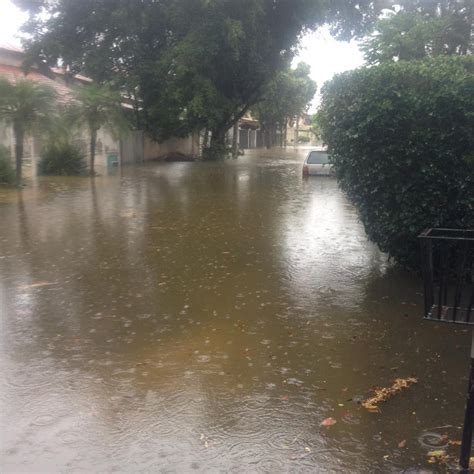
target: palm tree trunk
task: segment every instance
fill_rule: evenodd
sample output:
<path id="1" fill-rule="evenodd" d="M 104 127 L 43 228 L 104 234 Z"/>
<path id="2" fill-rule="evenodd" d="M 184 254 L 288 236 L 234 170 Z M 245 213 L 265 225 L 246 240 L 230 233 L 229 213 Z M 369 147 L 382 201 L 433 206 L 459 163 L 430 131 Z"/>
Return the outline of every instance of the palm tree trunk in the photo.
<path id="1" fill-rule="evenodd" d="M 91 130 L 90 139 L 90 172 L 91 176 L 95 176 L 95 160 L 96 150 L 97 134 L 97 130 L 93 129 L 95 130 Z"/>
<path id="2" fill-rule="evenodd" d="M 24 131 L 21 126 L 14 124 L 13 128 L 15 139 L 15 150 L 16 172 L 16 176 L 17 184 L 21 184 L 22 178 L 22 165 L 24 150 Z"/>

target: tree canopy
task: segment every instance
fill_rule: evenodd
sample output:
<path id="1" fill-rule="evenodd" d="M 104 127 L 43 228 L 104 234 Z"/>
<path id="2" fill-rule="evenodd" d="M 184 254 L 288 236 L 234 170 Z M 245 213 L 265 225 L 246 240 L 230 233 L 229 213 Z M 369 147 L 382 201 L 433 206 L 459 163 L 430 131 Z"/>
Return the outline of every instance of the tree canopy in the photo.
<path id="1" fill-rule="evenodd" d="M 407 60 L 414 60 L 443 55 L 464 55 L 471 54 L 474 50 L 474 3 L 470 0 L 400 0 L 400 4 L 396 10 L 389 11 L 386 17 L 379 20 L 375 26 L 375 33 L 364 40 L 362 48 L 366 59 L 369 64 L 375 64 L 388 61 Z"/>
<path id="2" fill-rule="evenodd" d="M 265 87 L 295 54 L 299 39 L 304 32 L 325 23 L 331 24 L 335 34 L 342 38 L 348 38 L 362 32 L 377 16 L 382 6 L 382 1 L 356 0 L 336 0 L 329 2 L 322 0 L 143 0 L 139 2 L 118 0 L 16 0 L 17 4 L 30 12 L 31 20 L 26 30 L 33 36 L 28 46 L 31 58 L 52 65 L 60 63 L 72 73 L 83 73 L 100 82 L 113 81 L 136 102 L 137 120 L 157 138 L 161 139 L 205 128 L 211 130 L 214 143 L 222 143 L 226 132 L 262 96 Z"/>
<path id="3" fill-rule="evenodd" d="M 295 69 L 289 67 L 277 73 L 274 79 L 268 83 L 264 89 L 262 97 L 252 110 L 265 132 L 266 144 L 269 148 L 272 144 L 272 132 L 278 125 L 282 126 L 292 119 L 306 111 L 317 90 L 317 85 L 310 77 L 310 66 L 304 63 L 299 63 Z"/>

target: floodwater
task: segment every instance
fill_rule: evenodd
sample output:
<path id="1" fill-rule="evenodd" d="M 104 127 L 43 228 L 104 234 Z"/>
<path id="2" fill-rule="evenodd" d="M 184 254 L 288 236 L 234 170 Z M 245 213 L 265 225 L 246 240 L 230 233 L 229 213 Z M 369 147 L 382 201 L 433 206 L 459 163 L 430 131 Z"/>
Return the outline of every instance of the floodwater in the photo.
<path id="1" fill-rule="evenodd" d="M 5 472 L 420 472 L 436 472 L 445 468 L 427 463 L 427 453 L 460 438 L 470 341 L 467 331 L 423 322 L 420 279 L 395 269 L 366 238 L 355 211 L 332 178 L 301 178 L 303 151 L 252 152 L 235 161 L 220 163 L 173 163 L 123 169 L 115 175 L 96 178 L 39 178 L 22 191 L 0 190 L 0 471 Z M 389 400 L 379 413 L 368 413 L 360 404 L 374 386 L 390 386 L 395 378 L 417 376 L 420 382 Z M 447 447 L 453 465 L 459 447 Z M 332 427 L 320 425 L 327 417 L 337 421 Z"/>

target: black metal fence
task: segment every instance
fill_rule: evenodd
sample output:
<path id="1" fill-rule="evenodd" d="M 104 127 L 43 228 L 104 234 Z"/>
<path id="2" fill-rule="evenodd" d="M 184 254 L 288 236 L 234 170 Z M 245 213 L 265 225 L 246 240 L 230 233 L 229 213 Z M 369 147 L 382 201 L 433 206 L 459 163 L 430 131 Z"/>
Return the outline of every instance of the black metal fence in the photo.
<path id="1" fill-rule="evenodd" d="M 435 229 L 427 229 L 419 236 L 422 249 L 422 264 L 424 283 L 424 318 L 432 321 L 474 325 L 474 230 Z"/>

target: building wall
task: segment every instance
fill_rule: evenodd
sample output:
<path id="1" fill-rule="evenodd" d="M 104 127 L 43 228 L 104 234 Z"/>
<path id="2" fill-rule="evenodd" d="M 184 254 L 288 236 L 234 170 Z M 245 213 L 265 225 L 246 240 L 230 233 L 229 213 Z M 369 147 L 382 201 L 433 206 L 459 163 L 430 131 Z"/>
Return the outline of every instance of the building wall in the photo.
<path id="1" fill-rule="evenodd" d="M 62 76 L 57 75 L 55 81 L 42 75 L 37 71 L 32 71 L 29 75 L 25 76 L 22 70 L 23 55 L 22 51 L 8 50 L 0 47 L 0 75 L 14 81 L 18 78 L 22 77 L 50 85 L 55 88 L 59 96 L 62 97 L 69 95 L 69 87 Z M 108 152 L 118 152 L 120 148 L 120 142 L 115 139 L 106 130 L 99 130 L 96 163 L 98 167 L 106 166 Z M 32 169 L 36 169 L 35 164 L 40 158 L 41 152 L 43 145 L 40 133 L 25 137 L 24 150 L 24 161 L 32 160 L 33 165 Z M 0 144 L 8 148 L 13 162 L 15 142 L 12 127 L 4 123 L 0 123 Z M 76 142 L 84 154 L 87 160 L 90 158 L 89 148 L 90 138 L 87 130 L 78 130 L 77 135 Z"/>
<path id="2" fill-rule="evenodd" d="M 161 143 L 156 142 L 149 137 L 145 135 L 144 144 L 144 161 L 159 159 L 171 153 L 181 153 L 187 156 L 198 157 L 200 153 L 200 141 L 199 134 L 194 134 L 184 138 L 172 138 Z"/>

